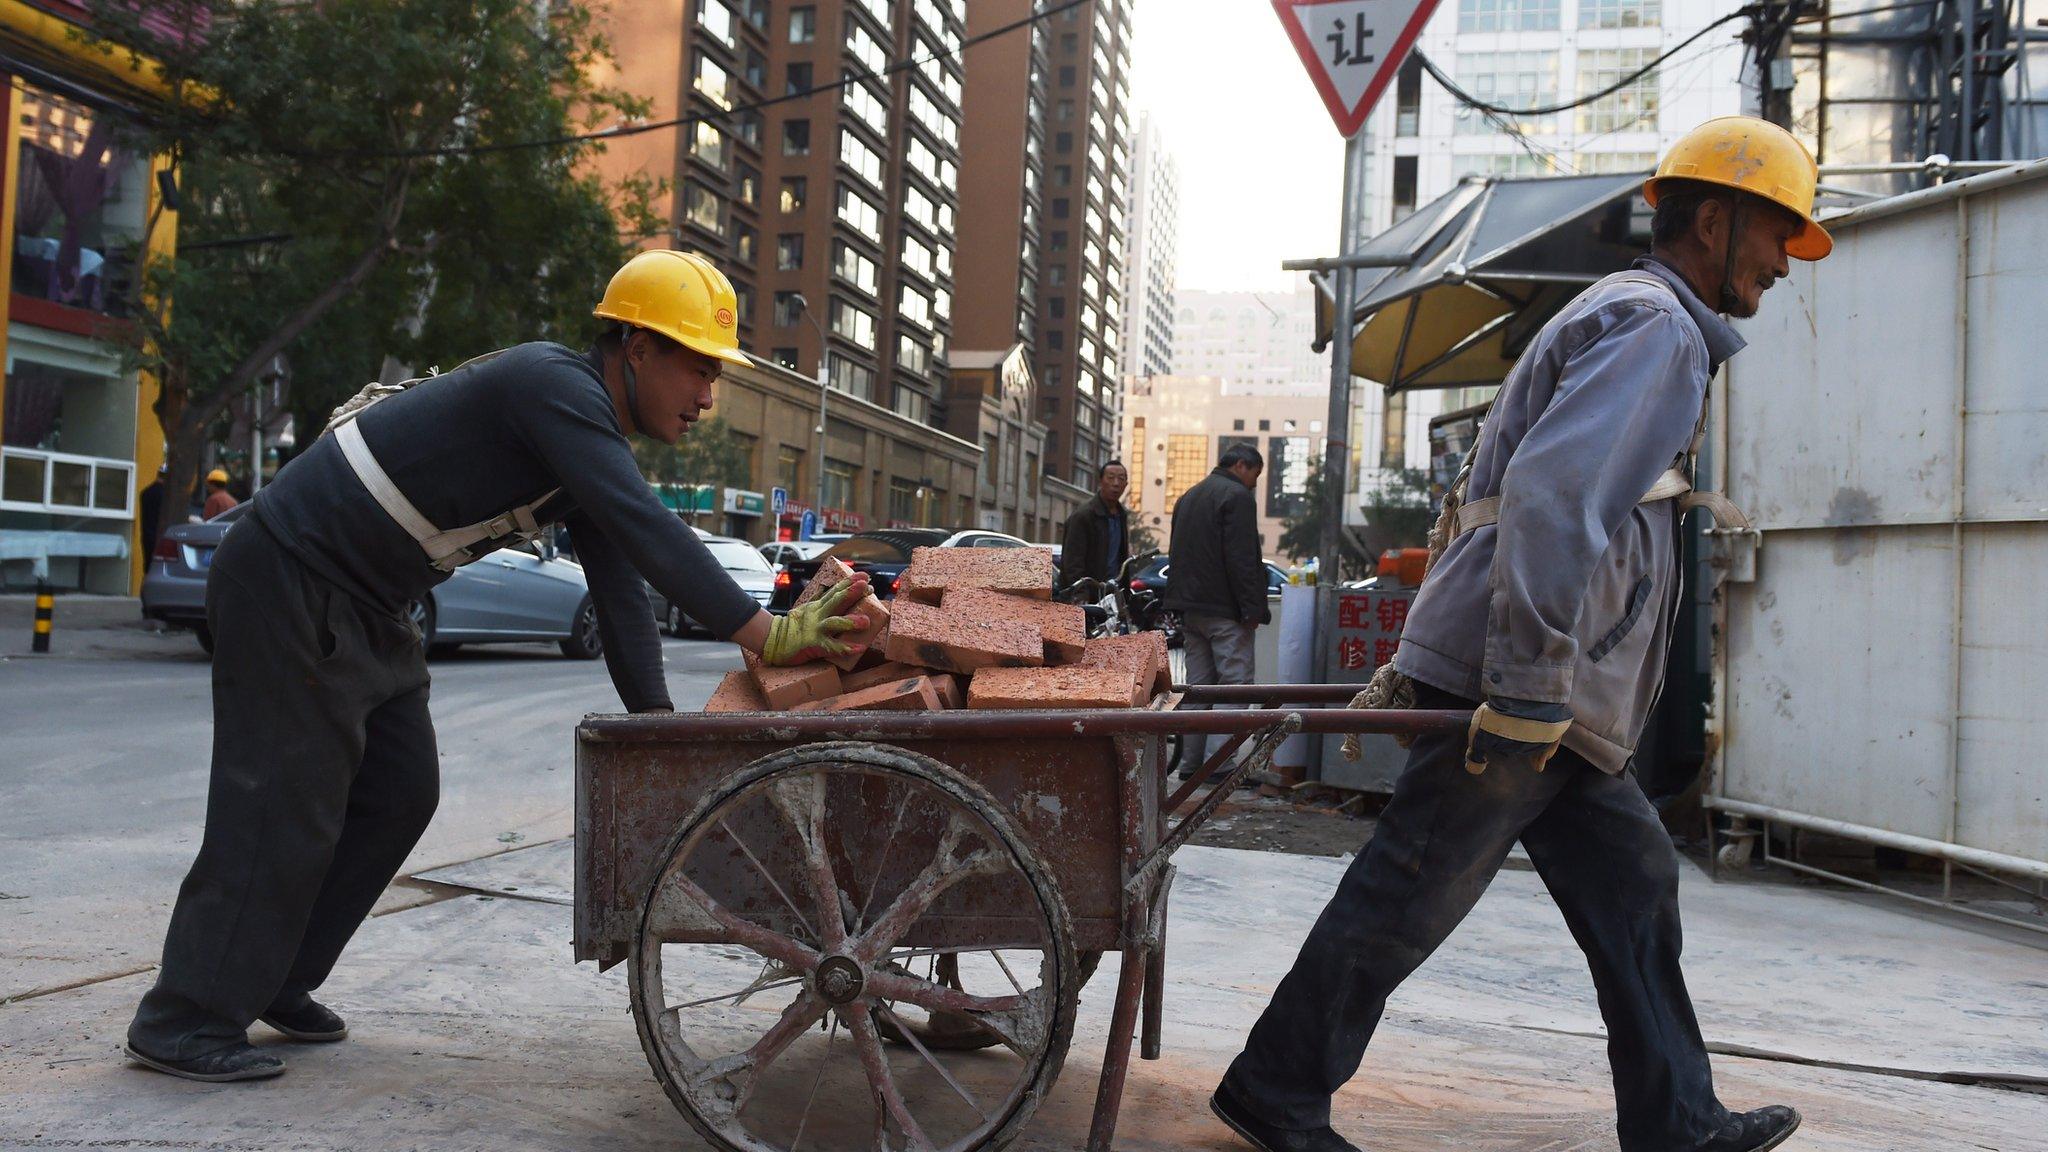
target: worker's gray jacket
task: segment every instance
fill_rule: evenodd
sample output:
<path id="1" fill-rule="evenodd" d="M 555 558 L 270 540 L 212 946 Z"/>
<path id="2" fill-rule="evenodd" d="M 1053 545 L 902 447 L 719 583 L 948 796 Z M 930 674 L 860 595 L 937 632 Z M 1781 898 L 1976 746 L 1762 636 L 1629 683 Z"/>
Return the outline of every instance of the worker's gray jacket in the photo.
<path id="1" fill-rule="evenodd" d="M 1501 496 L 1499 521 L 1455 538 L 1430 573 L 1410 610 L 1396 659 L 1397 669 L 1417 680 L 1477 700 L 1491 696 L 1569 705 L 1575 720 L 1563 743 L 1610 774 L 1625 770 L 1660 685 L 1678 579 L 1674 499 L 1638 503 L 1665 470 L 1682 461 L 1696 432 L 1710 375 L 1745 342 L 1668 267 L 1648 257 L 1577 296 L 1538 333 L 1503 385 L 1476 445 L 1467 500 Z"/>

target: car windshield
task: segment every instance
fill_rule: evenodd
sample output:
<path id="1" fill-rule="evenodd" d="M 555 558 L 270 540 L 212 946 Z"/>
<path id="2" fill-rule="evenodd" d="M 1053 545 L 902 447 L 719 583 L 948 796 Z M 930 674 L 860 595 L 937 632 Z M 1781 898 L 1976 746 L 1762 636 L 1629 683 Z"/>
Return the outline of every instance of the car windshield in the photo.
<path id="1" fill-rule="evenodd" d="M 706 540 L 706 547 L 725 570 L 752 573 L 766 573 L 771 571 L 769 564 L 752 546 L 737 540 Z"/>
<path id="2" fill-rule="evenodd" d="M 856 561 L 872 563 L 908 563 L 909 555 L 901 544 L 886 539 L 870 537 L 851 537 L 832 546 L 824 555 L 845 561 Z"/>

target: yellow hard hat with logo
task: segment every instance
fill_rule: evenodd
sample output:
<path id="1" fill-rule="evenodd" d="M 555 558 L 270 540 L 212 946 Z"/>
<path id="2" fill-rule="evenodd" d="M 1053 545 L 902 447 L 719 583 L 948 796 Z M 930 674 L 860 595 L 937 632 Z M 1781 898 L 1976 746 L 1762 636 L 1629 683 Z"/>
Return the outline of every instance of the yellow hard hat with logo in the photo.
<path id="1" fill-rule="evenodd" d="M 1642 191 L 1653 208 L 1658 202 L 1665 180 L 1680 179 L 1740 189 L 1781 206 L 1797 215 L 1804 226 L 1787 241 L 1786 255 L 1813 262 L 1824 258 L 1832 251 L 1832 239 L 1812 215 L 1818 175 L 1816 162 L 1803 145 L 1786 129 L 1754 117 L 1730 116 L 1709 120 L 1685 135 L 1669 149 Z"/>
<path id="2" fill-rule="evenodd" d="M 614 276 L 593 315 L 658 332 L 696 351 L 730 363 L 744 365 L 750 362 L 737 346 L 737 294 L 727 277 L 709 260 L 694 254 L 661 249 L 637 253 Z"/>
<path id="3" fill-rule="evenodd" d="M 223 469 L 215 468 L 206 475 L 206 483 L 226 485 L 230 482 L 229 474 Z"/>

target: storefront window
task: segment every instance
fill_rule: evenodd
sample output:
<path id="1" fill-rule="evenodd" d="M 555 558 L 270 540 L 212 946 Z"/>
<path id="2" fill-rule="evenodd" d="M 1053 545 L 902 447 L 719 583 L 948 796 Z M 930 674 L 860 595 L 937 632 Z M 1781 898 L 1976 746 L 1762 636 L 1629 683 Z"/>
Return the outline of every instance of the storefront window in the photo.
<path id="1" fill-rule="evenodd" d="M 144 210 L 142 187 L 145 165 L 134 152 L 116 142 L 112 123 L 85 107 L 27 87 L 18 89 L 21 128 L 12 285 L 16 293 L 112 315 L 126 314 L 122 296 L 132 270 L 136 240 L 142 229 Z"/>

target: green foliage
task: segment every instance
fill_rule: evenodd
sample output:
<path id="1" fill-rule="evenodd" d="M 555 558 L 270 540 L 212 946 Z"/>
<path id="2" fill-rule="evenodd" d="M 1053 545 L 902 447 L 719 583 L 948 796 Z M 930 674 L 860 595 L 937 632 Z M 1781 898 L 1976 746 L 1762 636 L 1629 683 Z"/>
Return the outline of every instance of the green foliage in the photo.
<path id="1" fill-rule="evenodd" d="M 1355 533 L 1340 534 L 1342 580 L 1360 579 L 1373 574 L 1379 554 L 1388 549 L 1425 546 L 1432 519 L 1429 498 L 1429 477 L 1425 469 L 1401 469 L 1392 474 L 1390 480 L 1362 494 L 1365 524 Z M 1305 495 L 1297 514 L 1284 518 L 1279 550 L 1301 563 L 1320 554 L 1322 529 L 1328 504 L 1325 498 L 1326 481 L 1321 457 L 1312 462 Z"/>
<path id="2" fill-rule="evenodd" d="M 580 343 L 595 331 L 588 311 L 629 248 L 615 221 L 646 227 L 651 185 L 607 187 L 587 170 L 592 142 L 507 149 L 507 143 L 565 138 L 643 111 L 644 102 L 591 82 L 611 53 L 581 7 L 550 4 L 544 17 L 530 0 L 164 0 L 147 5 L 97 5 L 100 35 L 159 60 L 189 98 L 137 124 L 130 145 L 171 160 L 180 192 L 177 256 L 152 262 L 140 277 L 138 367 L 156 373 L 165 386 L 158 410 L 178 480 L 235 397 L 269 374 L 285 373 L 302 438 L 316 434 L 332 406 L 378 375 L 387 355 L 415 368 L 452 364 L 492 348 L 541 337 Z"/>
<path id="3" fill-rule="evenodd" d="M 719 415 L 694 425 L 673 447 L 642 438 L 633 440 L 634 454 L 643 474 L 671 497 L 702 484 L 747 488 L 751 482 L 746 447 Z"/>

